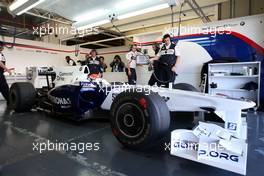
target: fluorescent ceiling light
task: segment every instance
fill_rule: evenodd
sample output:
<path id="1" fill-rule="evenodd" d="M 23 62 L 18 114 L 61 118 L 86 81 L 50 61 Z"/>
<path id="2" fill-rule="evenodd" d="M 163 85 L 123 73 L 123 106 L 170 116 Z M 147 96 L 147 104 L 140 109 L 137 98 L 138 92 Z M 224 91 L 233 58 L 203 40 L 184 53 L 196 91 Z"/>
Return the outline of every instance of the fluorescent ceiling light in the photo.
<path id="1" fill-rule="evenodd" d="M 118 3 L 114 6 L 116 10 L 117 8 L 118 10 L 122 9 L 121 10 L 130 8 L 136 6 L 147 3 L 148 2 L 153 0 L 124 0 Z"/>
<path id="2" fill-rule="evenodd" d="M 118 16 L 117 18 L 121 20 L 122 19 L 123 19 L 135 16 L 140 15 L 151 12 L 167 8 L 169 7 L 167 3 L 165 4 L 163 4 L 151 7 L 137 11 L 133 12 Z"/>
<path id="3" fill-rule="evenodd" d="M 30 0 L 16 0 L 16 1 L 12 3 L 9 7 L 9 10 L 12 11 L 16 9 L 28 1 Z"/>
<path id="4" fill-rule="evenodd" d="M 93 11 L 92 11 L 79 16 L 74 19 L 75 21 L 79 22 L 88 21 L 104 15 L 105 15 L 111 11 L 104 9 L 98 9 Z"/>
<path id="5" fill-rule="evenodd" d="M 33 8 L 44 1 L 46 0 L 17 0 L 15 1 L 9 6 L 9 10 L 13 13 L 17 15 L 20 15 Z"/>
<path id="6" fill-rule="evenodd" d="M 103 20 L 101 21 L 100 21 L 90 24 L 78 27 L 77 30 L 83 30 L 94 27 L 99 26 L 104 24 L 109 23 L 109 20 Z"/>

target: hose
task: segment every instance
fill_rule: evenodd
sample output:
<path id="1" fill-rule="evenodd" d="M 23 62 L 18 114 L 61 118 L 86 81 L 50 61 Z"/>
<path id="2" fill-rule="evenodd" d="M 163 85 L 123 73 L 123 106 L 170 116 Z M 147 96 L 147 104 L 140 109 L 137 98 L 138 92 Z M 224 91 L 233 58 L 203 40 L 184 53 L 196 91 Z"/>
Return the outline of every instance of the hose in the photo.
<path id="1" fill-rule="evenodd" d="M 182 12 L 182 9 L 185 3 L 185 2 L 181 4 L 179 14 L 179 18 L 178 29 L 177 40 L 175 44 L 177 45 L 179 41 L 180 33 L 181 35 L 181 24 L 182 20 L 181 16 Z"/>
<path id="2" fill-rule="evenodd" d="M 80 44 L 79 43 L 78 45 L 76 41 L 75 50 L 75 57 L 78 57 L 80 48 Z"/>

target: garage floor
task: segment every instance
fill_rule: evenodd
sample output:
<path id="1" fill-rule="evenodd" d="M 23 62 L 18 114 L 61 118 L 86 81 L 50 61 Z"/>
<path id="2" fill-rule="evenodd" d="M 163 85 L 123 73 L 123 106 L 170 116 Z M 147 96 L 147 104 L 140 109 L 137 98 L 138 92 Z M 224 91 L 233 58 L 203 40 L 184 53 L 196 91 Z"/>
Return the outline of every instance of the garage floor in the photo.
<path id="1" fill-rule="evenodd" d="M 0 102 L 0 164 L 2 167 L 1 176 L 15 176 L 19 175 L 28 176 L 36 175 L 43 176 L 67 175 L 72 176 L 83 176 L 87 175 L 92 176 L 103 176 L 148 175 L 154 176 L 179 175 L 222 175 L 238 175 L 233 173 L 176 157 L 170 156 L 168 151 L 163 150 L 165 147 L 164 142 L 169 142 L 169 134 L 161 141 L 156 144 L 151 150 L 143 152 L 137 152 L 128 150 L 122 147 L 112 135 L 110 130 L 109 123 L 106 119 L 108 114 L 101 114 L 102 119 L 92 120 L 88 120 L 80 124 L 67 120 L 49 117 L 43 113 L 35 112 L 20 114 L 15 114 L 6 109 L 5 102 Z M 248 134 L 249 146 L 247 175 L 262 175 L 264 171 L 264 113 L 248 113 Z M 33 151 L 33 143 L 44 142 L 48 140 L 54 142 L 98 142 L 100 147 L 100 151 L 89 151 L 82 153 L 74 152 L 52 151 L 46 151 L 41 154 L 37 151 Z M 195 123 L 190 121 L 185 123 L 182 119 L 173 122 L 173 129 L 180 128 L 191 128 Z"/>

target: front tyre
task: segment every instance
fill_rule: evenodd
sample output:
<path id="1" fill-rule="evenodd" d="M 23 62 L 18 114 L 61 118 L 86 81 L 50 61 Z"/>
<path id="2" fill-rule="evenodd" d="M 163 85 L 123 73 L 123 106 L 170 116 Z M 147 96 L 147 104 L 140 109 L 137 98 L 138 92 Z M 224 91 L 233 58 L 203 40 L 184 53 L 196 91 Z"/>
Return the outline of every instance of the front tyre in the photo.
<path id="1" fill-rule="evenodd" d="M 115 136 L 120 143 L 129 148 L 134 149 L 143 149 L 149 146 L 154 141 L 160 138 L 169 129 L 170 123 L 170 114 L 167 105 L 163 99 L 156 93 L 151 93 L 147 96 L 145 92 L 137 92 L 133 90 L 130 90 L 125 92 L 120 93 L 115 99 L 111 107 L 111 123 L 112 131 Z"/>

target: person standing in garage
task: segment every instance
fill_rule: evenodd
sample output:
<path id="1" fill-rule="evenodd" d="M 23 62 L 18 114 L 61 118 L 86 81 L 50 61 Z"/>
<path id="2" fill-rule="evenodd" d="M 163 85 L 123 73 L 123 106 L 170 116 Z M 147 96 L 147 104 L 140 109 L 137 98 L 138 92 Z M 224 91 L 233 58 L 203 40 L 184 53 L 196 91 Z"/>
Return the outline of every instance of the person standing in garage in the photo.
<path id="1" fill-rule="evenodd" d="M 102 71 L 103 73 L 100 59 L 97 55 L 98 55 L 96 50 L 94 48 L 92 51 L 91 49 L 90 56 L 87 60 L 86 63 L 89 69 L 90 73 L 89 75 L 97 75 L 97 77 L 102 77 Z"/>
<path id="2" fill-rule="evenodd" d="M 65 60 L 69 66 L 76 66 L 76 62 L 72 59 L 71 60 L 70 56 L 66 56 L 65 59 Z"/>
<path id="3" fill-rule="evenodd" d="M 176 76 L 176 71 L 180 61 L 180 52 L 178 47 L 176 44 L 172 43 L 171 38 L 169 34 L 165 34 L 163 37 L 163 44 L 159 52 L 155 57 L 151 59 L 151 62 L 154 62 L 154 71 L 148 83 L 151 87 L 152 86 L 157 82 L 157 86 L 167 87 L 168 88 L 169 87 L 169 83 L 174 83 Z"/>
<path id="4" fill-rule="evenodd" d="M 154 52 L 155 56 L 159 53 L 160 49 L 160 44 L 158 43 L 154 43 L 152 46 L 152 48 Z"/>
<path id="5" fill-rule="evenodd" d="M 122 61 L 121 57 L 119 55 L 115 55 L 114 59 L 113 60 L 110 64 L 111 69 L 112 67 L 111 72 L 124 72 L 124 69 L 125 65 Z"/>
<path id="6" fill-rule="evenodd" d="M 11 70 L 9 69 L 5 66 L 6 62 L 6 60 L 4 54 L 2 52 L 4 49 L 4 43 L 0 41 L 0 91 L 7 102 L 8 105 L 9 103 L 9 87 L 7 83 L 6 79 L 4 75 L 4 72 L 9 72 L 7 73 L 11 74 Z"/>
<path id="7" fill-rule="evenodd" d="M 136 70 L 137 62 L 136 64 L 136 59 L 137 55 L 141 55 L 141 53 L 137 51 L 137 45 L 135 44 L 133 44 L 130 49 L 130 51 L 131 52 L 127 53 L 126 58 L 128 61 L 127 67 L 126 69 L 126 73 L 128 77 L 128 84 L 132 85 L 136 85 L 137 79 Z"/>
<path id="8" fill-rule="evenodd" d="M 107 66 L 105 62 L 105 58 L 102 56 L 100 56 L 99 59 L 100 59 L 102 72 L 106 72 L 107 68 Z"/>

